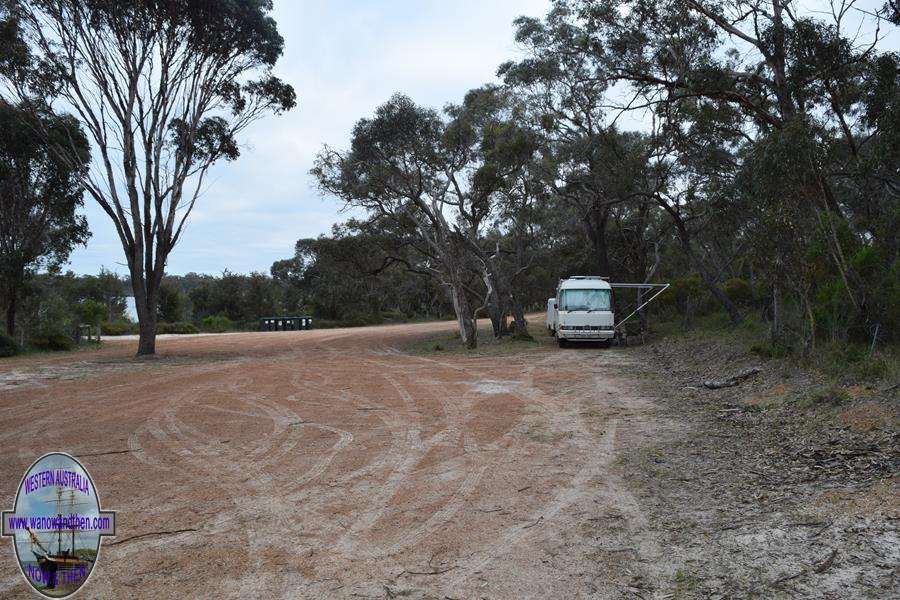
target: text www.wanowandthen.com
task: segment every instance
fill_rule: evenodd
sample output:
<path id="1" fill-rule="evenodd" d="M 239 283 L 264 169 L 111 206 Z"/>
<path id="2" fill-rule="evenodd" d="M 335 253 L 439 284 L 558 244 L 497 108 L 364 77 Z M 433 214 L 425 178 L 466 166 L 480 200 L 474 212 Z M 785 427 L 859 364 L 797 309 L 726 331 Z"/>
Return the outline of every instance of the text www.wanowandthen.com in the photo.
<path id="1" fill-rule="evenodd" d="M 9 516 L 7 522 L 9 531 L 23 530 L 41 531 L 52 530 L 58 530 L 67 531 L 71 530 L 82 531 L 105 531 L 111 528 L 111 518 L 107 516 L 85 516 L 73 513 L 65 516 Z"/>

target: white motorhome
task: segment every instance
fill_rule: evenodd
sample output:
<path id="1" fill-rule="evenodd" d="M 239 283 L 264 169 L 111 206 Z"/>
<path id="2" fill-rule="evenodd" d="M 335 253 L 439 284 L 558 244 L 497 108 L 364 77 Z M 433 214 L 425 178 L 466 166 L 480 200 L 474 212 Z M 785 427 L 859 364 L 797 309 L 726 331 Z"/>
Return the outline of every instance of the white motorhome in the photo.
<path id="1" fill-rule="evenodd" d="M 548 302 L 548 329 L 555 335 L 560 346 L 564 346 L 568 342 L 586 341 L 599 342 L 608 347 L 615 335 L 615 326 L 612 293 L 612 285 L 603 278 L 590 276 L 574 276 L 560 281 L 555 298 Z"/>

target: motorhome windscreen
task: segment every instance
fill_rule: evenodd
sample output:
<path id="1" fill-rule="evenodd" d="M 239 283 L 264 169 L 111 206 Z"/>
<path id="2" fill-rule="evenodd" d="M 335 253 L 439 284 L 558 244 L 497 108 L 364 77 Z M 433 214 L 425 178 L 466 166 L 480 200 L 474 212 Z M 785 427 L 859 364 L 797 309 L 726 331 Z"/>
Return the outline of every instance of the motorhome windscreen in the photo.
<path id="1" fill-rule="evenodd" d="M 589 289 L 583 290 L 572 289 L 568 290 L 562 290 L 559 302 L 559 309 L 565 311 L 607 311 L 611 310 L 611 295 L 610 290 L 600 289 Z"/>

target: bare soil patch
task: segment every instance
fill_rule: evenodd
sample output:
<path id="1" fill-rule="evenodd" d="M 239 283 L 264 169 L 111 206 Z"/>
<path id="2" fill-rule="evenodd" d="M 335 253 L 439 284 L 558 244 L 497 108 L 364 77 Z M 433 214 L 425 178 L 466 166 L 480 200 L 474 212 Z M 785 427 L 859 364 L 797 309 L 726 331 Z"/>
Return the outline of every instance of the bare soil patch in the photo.
<path id="1" fill-rule="evenodd" d="M 118 538 L 107 544 L 83 597 L 239 597 L 502 598 L 849 597 L 886 597 L 897 590 L 897 486 L 889 415 L 878 416 L 877 425 L 845 428 L 860 445 L 850 467 L 818 472 L 821 456 L 802 454 L 846 448 L 845 442 L 795 447 L 790 413 L 755 406 L 750 397 L 781 397 L 803 376 L 774 391 L 769 370 L 733 389 L 703 390 L 695 364 L 680 364 L 665 347 L 556 349 L 549 338 L 509 345 L 489 345 L 474 355 L 456 351 L 449 340 L 453 322 L 397 326 L 162 339 L 157 361 L 133 361 L 134 341 L 109 342 L 99 351 L 57 356 L 29 356 L 0 363 L 0 413 L 6 426 L 0 433 L 0 496 L 11 502 L 23 470 L 41 453 L 61 449 L 80 456 L 96 481 L 104 506 L 118 510 Z M 9 551 L 0 555 L 0 597 L 31 597 Z M 844 465 L 850 458 L 834 452 L 826 456 Z M 852 406 L 835 407 L 835 420 Z"/>
<path id="2" fill-rule="evenodd" d="M 370 328 L 161 339 L 159 360 L 134 361 L 132 341 L 112 342 L 95 353 L 27 357 L 0 365 L 0 410 L 6 426 L 0 435 L 0 495 L 11 500 L 22 472 L 38 454 L 63 449 L 81 457 L 96 480 L 104 505 L 119 511 L 118 539 L 107 544 L 84 597 L 565 597 L 577 594 L 616 598 L 635 582 L 655 578 L 663 555 L 640 508 L 614 464 L 623 449 L 640 444 L 656 428 L 654 402 L 635 390 L 628 353 L 592 349 L 559 351 L 548 344 L 500 357 L 492 353 L 421 355 L 402 350 L 425 336 L 448 337 L 452 322 Z M 9 553 L 5 553 L 0 588 L 3 597 L 30 597 Z"/>
<path id="3" fill-rule="evenodd" d="M 676 575 L 675 597 L 884 598 L 900 596 L 897 567 L 900 562 L 900 435 L 900 404 L 890 385 L 835 384 L 822 374 L 800 370 L 784 361 L 764 361 L 724 342 L 695 338 L 663 340 L 636 350 L 647 370 L 646 386 L 653 390 L 666 417 L 684 425 L 682 435 L 654 443 L 623 458 L 628 481 L 652 520 L 659 525 L 662 543 L 683 562 Z M 758 366 L 760 375 L 730 389 L 709 390 L 700 381 Z"/>

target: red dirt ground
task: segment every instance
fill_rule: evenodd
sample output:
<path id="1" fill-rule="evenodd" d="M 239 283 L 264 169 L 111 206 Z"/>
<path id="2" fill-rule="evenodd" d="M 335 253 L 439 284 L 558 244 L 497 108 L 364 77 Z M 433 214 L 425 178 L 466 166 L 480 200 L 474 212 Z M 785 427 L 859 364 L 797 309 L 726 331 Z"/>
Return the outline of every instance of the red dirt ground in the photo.
<path id="1" fill-rule="evenodd" d="M 613 463 L 622 448 L 635 445 L 653 424 L 653 405 L 626 374 L 632 357 L 616 350 L 546 348 L 505 357 L 455 355 L 415 356 L 398 349 L 415 338 L 453 328 L 452 322 L 370 328 L 161 339 L 159 360 L 134 361 L 134 341 L 111 341 L 98 351 L 13 359 L 0 364 L 0 497 L 7 510 L 24 471 L 41 453 L 63 450 L 80 457 L 95 481 L 105 509 L 118 510 L 118 537 L 104 541 L 99 562 L 81 597 L 223 598 L 234 597 L 528 597 L 616 596 L 662 556 L 632 496 L 627 492 Z M 32 598 L 9 547 L 0 553 L 0 597 Z"/>

